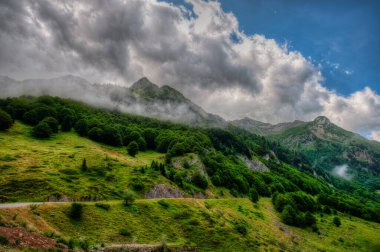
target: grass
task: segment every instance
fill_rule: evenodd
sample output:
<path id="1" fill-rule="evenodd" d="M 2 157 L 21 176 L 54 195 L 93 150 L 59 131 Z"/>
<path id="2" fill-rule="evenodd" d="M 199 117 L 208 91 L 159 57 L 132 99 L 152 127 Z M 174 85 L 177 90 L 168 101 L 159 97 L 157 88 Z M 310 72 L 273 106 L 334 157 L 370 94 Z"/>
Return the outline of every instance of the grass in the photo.
<path id="1" fill-rule="evenodd" d="M 18 122 L 7 132 L 0 132 L 0 195 L 7 197 L 9 201 L 38 201 L 63 197 L 78 199 L 98 198 L 109 199 L 117 199 L 125 188 L 138 176 L 142 181 L 146 190 L 158 183 L 170 183 L 157 172 L 147 169 L 143 175 L 138 167 L 149 166 L 152 160 L 163 160 L 163 154 L 152 151 L 140 152 L 136 157 L 132 157 L 127 154 L 126 148 L 120 147 L 112 147 L 100 144 L 79 136 L 73 132 L 57 134 L 47 140 L 38 140 L 30 137 L 30 127 Z M 80 169 L 84 157 L 87 161 L 88 171 L 84 172 Z"/>
<path id="2" fill-rule="evenodd" d="M 167 243 L 173 246 L 191 246 L 198 247 L 200 251 L 371 251 L 380 251 L 380 225 L 338 213 L 342 226 L 336 227 L 333 223 L 333 215 L 316 215 L 319 233 L 313 232 L 311 228 L 303 229 L 287 226 L 281 222 L 269 199 L 262 197 L 256 205 L 247 199 L 232 198 L 227 189 L 213 187 L 208 196 L 224 197 L 218 199 L 139 199 L 131 206 L 125 206 L 118 200 L 125 189 L 135 187 L 137 180 L 140 190 L 138 196 L 143 198 L 144 193 L 157 184 L 163 183 L 175 186 L 158 172 L 149 168 L 141 169 L 141 167 L 149 166 L 152 160 L 163 160 L 163 154 L 151 151 L 141 152 L 134 158 L 129 156 L 125 148 L 106 146 L 80 137 L 73 132 L 60 133 L 47 140 L 37 140 L 30 137 L 31 127 L 17 122 L 7 133 L 0 132 L 0 197 L 9 201 L 40 201 L 48 199 L 57 200 L 60 196 L 75 199 L 104 199 L 104 202 L 84 203 L 82 219 L 74 220 L 69 217 L 71 203 L 35 205 L 29 207 L 10 209 L 0 209 L 0 225 L 20 226 L 47 235 L 52 235 L 68 240 L 89 241 L 92 245 L 135 244 L 158 244 Z M 191 174 L 203 169 L 196 156 L 186 155 L 185 157 L 172 159 L 177 170 Z M 84 157 L 87 162 L 88 171 L 80 170 Z"/>
<path id="3" fill-rule="evenodd" d="M 325 215 L 317 218 L 320 235 L 309 229 L 303 229 L 292 227 L 282 224 L 273 208 L 269 199 L 263 197 L 256 205 L 246 199 L 236 198 L 229 199 L 209 199 L 205 200 L 197 199 L 145 199 L 137 200 L 135 204 L 129 207 L 124 206 L 120 201 L 108 201 L 109 209 L 105 210 L 96 206 L 96 203 L 86 203 L 83 209 L 83 218 L 79 220 L 73 220 L 69 218 L 70 204 L 47 204 L 38 206 L 33 213 L 30 207 L 15 209 L 4 209 L 0 210 L 3 221 L 32 228 L 42 233 L 53 233 L 67 240 L 71 238 L 88 241 L 94 245 L 104 244 L 108 246 L 115 244 L 160 244 L 164 239 L 170 246 L 191 246 L 198 247 L 200 251 L 280 251 L 380 251 L 379 224 L 369 222 L 339 214 L 342 224 L 339 228 L 332 223 L 333 215 Z M 17 220 L 12 220 L 13 214 L 17 214 Z"/>

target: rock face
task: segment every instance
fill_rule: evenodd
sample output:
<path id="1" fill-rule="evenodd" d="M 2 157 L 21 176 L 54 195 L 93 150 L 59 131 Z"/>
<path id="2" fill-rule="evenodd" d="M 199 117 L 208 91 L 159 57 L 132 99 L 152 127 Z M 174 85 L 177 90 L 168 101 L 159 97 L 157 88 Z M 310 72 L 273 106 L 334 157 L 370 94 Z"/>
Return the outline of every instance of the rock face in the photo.
<path id="1" fill-rule="evenodd" d="M 151 199 L 152 198 L 184 198 L 184 194 L 180 191 L 169 186 L 164 184 L 157 184 L 152 190 L 145 194 L 145 198 Z"/>
<path id="2" fill-rule="evenodd" d="M 268 172 L 270 171 L 268 167 L 264 164 L 258 160 L 251 160 L 244 156 L 241 156 L 240 159 L 245 163 L 246 167 L 247 167 L 255 171 Z"/>

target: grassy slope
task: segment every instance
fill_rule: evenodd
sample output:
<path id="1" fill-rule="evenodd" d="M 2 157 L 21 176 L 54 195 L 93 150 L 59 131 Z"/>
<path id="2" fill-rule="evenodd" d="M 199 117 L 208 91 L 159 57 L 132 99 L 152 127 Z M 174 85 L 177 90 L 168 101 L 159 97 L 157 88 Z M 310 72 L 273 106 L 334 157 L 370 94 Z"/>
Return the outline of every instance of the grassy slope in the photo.
<path id="1" fill-rule="evenodd" d="M 159 183 L 170 183 L 164 177 L 160 176 L 158 172 L 154 172 L 149 169 L 145 175 L 135 168 L 150 165 L 152 160 L 159 160 L 163 158 L 163 154 L 150 151 L 140 153 L 134 158 L 128 155 L 125 148 L 117 148 L 99 144 L 85 138 L 78 137 L 76 133 L 60 133 L 47 140 L 38 140 L 30 137 L 29 132 L 31 127 L 17 122 L 8 132 L 0 132 L 0 195 L 6 196 L 12 201 L 41 201 L 54 194 L 62 194 L 72 198 L 79 198 L 89 196 L 95 196 L 107 199 L 114 199 L 127 187 L 134 178 L 138 177 L 142 179 L 147 189 Z M 86 158 L 89 171 L 83 173 L 80 169 L 83 158 Z"/>
<path id="2" fill-rule="evenodd" d="M 30 229 L 41 231 L 53 231 L 65 238 L 88 239 L 93 243 L 99 245 L 103 243 L 107 245 L 125 243 L 158 244 L 165 238 L 169 245 L 187 245 L 200 247 L 200 251 L 253 251 L 257 249 L 263 251 L 277 251 L 281 249 L 287 251 L 379 251 L 380 247 L 379 232 L 380 225 L 355 218 L 350 219 L 346 216 L 340 215 L 342 226 L 336 228 L 332 223 L 332 214 L 317 218 L 321 234 L 317 234 L 308 229 L 301 229 L 287 226 L 281 223 L 269 200 L 264 198 L 260 200 L 258 204 L 252 204 L 248 199 L 210 199 L 206 200 L 192 199 L 165 199 L 168 206 L 164 207 L 155 200 L 138 200 L 134 206 L 126 207 L 119 202 L 110 202 L 111 207 L 108 211 L 97 207 L 92 203 L 85 206 L 83 219 L 79 221 L 73 221 L 68 218 L 69 204 L 59 205 L 40 205 L 34 212 L 38 212 L 40 216 L 33 214 L 30 208 L 26 208 L 7 210 L 0 210 L 3 221 L 26 226 Z M 235 226 L 240 223 L 245 223 L 248 228 L 248 234 L 244 236 L 237 231 Z M 126 237 L 119 234 L 119 230 L 124 228 L 131 232 L 131 237 Z M 16 221 L 12 220 L 15 213 L 17 214 Z"/>
<path id="3" fill-rule="evenodd" d="M 110 201 L 111 209 L 107 211 L 97 207 L 92 203 L 85 205 L 83 221 L 72 221 L 67 216 L 70 204 L 38 206 L 37 211 L 40 216 L 34 215 L 29 207 L 9 210 L 4 209 L 0 210 L 1 221 L 23 226 L 40 232 L 53 231 L 65 238 L 88 239 L 97 245 L 127 243 L 158 244 L 165 238 L 170 244 L 199 246 L 202 251 L 243 251 L 280 249 L 293 251 L 297 250 L 308 251 L 380 251 L 379 224 L 367 222 L 360 219 L 341 216 L 342 226 L 338 228 L 332 224 L 332 216 L 324 216 L 322 221 L 318 216 L 318 225 L 322 234 L 318 235 L 309 229 L 304 230 L 287 226 L 282 224 L 268 199 L 261 199 L 258 204 L 253 204 L 246 199 L 231 199 L 202 200 L 188 199 L 164 199 L 170 206 L 166 208 L 158 203 L 159 200 L 138 200 L 133 207 L 124 207 L 117 201 Z M 136 177 L 142 179 L 147 189 L 159 183 L 171 183 L 156 172 L 147 169 L 147 173 L 141 173 L 137 167 L 149 165 L 153 159 L 159 160 L 163 155 L 155 152 L 144 152 L 133 158 L 127 155 L 125 149 L 106 146 L 79 137 L 74 133 L 60 133 L 48 140 L 35 140 L 29 136 L 30 127 L 17 122 L 8 133 L 0 133 L 0 194 L 18 201 L 42 200 L 56 192 L 75 198 L 91 195 L 99 195 L 112 200 Z M 236 226 L 244 222 L 248 229 L 248 234 L 244 236 L 237 232 Z M 79 167 L 85 157 L 91 172 L 82 172 Z M 119 232 L 123 227 L 131 232 L 131 237 L 120 236 Z M 105 174 L 96 173 L 99 169 L 106 170 Z"/>

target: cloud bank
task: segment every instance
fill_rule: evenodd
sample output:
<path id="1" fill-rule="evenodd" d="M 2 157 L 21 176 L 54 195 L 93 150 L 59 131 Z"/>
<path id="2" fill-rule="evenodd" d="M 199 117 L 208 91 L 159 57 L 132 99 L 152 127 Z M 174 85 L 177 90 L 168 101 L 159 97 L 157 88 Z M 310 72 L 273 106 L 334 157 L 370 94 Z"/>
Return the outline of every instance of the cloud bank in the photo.
<path id="1" fill-rule="evenodd" d="M 183 92 L 187 96 L 210 112 L 218 114 L 228 119 L 235 119 L 247 116 L 263 121 L 274 123 L 298 119 L 303 120 L 310 120 L 319 115 L 326 115 L 335 123 L 350 130 L 371 133 L 374 139 L 380 134 L 380 96 L 368 87 L 345 97 L 341 96 L 334 91 L 326 89 L 321 71 L 299 52 L 289 50 L 286 45 L 282 45 L 262 35 L 248 35 L 240 30 L 237 18 L 231 13 L 224 12 L 219 2 L 208 2 L 200 0 L 187 0 L 191 7 L 178 6 L 155 0 L 64 1 L 32 0 L 2 0 L 0 4 L 0 74 L 22 79 L 27 78 L 52 77 L 67 74 L 80 75 L 94 82 L 112 82 L 121 85 L 129 85 L 141 77 L 146 76 L 157 84 L 168 84 Z"/>

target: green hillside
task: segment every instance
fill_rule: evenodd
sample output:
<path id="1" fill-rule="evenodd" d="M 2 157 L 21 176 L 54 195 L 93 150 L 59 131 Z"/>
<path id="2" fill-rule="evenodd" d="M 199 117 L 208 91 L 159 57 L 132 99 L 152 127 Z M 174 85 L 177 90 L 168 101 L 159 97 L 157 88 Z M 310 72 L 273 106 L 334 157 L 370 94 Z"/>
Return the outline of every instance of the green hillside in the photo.
<path id="1" fill-rule="evenodd" d="M 300 229 L 283 224 L 268 199 L 263 198 L 256 205 L 246 199 L 211 199 L 207 200 L 191 199 L 170 199 L 138 200 L 132 207 L 125 207 L 119 202 L 109 202 L 110 209 L 106 210 L 97 206 L 93 203 L 87 203 L 84 207 L 82 220 L 71 220 L 68 216 L 70 204 L 53 205 L 45 204 L 33 208 L 29 207 L 9 210 L 0 210 L 2 221 L 9 225 L 24 226 L 31 231 L 44 233 L 45 235 L 54 237 L 60 241 L 77 246 L 87 244 L 91 247 L 111 247 L 120 244 L 131 247 L 138 243 L 142 247 L 155 246 L 184 247 L 197 248 L 197 251 L 325 251 L 378 251 L 380 247 L 378 230 L 380 225 L 339 214 L 342 224 L 339 228 L 333 224 L 333 215 L 324 214 L 317 217 L 319 229 L 318 234 L 310 229 Z"/>
<path id="2" fill-rule="evenodd" d="M 379 177 L 380 171 L 380 143 L 368 140 L 359 135 L 345 130 L 332 123 L 325 117 L 317 117 L 314 121 L 298 126 L 290 128 L 278 134 L 274 134 L 271 138 L 279 142 L 288 149 L 296 151 L 303 155 L 316 169 L 323 170 L 330 172 L 337 166 L 344 165 L 348 166 L 347 177 L 362 185 L 366 185 L 372 193 L 380 188 L 380 181 Z"/>
<path id="3" fill-rule="evenodd" d="M 46 97 L 24 97 L 0 100 L 0 173 L 0 202 L 77 201 L 81 204 L 62 203 L 34 205 L 18 208 L 0 207 L 0 242 L 5 250 L 33 247 L 27 240 L 34 241 L 49 239 L 44 242 L 56 248 L 76 247 L 85 250 L 96 247 L 121 247 L 142 251 L 148 247 L 158 251 L 167 245 L 175 251 L 197 250 L 202 251 L 253 251 L 257 250 L 314 251 L 375 251 L 379 249 L 380 197 L 376 192 L 370 192 L 368 186 L 347 187 L 331 182 L 327 173 L 317 170 L 301 152 L 290 150 L 279 143 L 232 126 L 226 129 L 214 128 L 198 128 L 95 108 L 65 99 Z M 22 239 L 17 238 L 23 232 Z"/>

